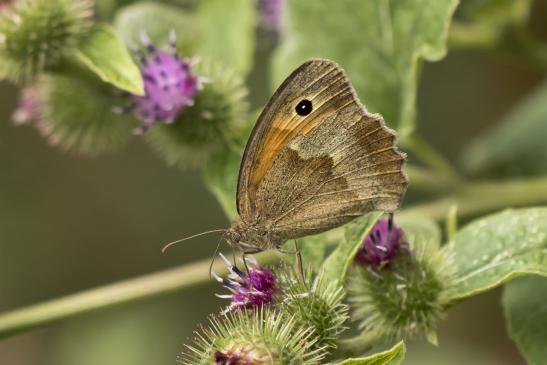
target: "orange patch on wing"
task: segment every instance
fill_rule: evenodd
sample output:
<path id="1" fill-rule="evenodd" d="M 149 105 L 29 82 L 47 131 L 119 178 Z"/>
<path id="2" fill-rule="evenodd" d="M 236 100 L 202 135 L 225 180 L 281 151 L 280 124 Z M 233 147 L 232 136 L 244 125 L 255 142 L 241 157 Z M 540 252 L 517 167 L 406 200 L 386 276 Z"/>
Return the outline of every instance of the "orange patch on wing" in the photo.
<path id="1" fill-rule="evenodd" d="M 292 123 L 286 120 L 274 120 L 271 127 L 266 136 L 261 151 L 262 152 L 257 158 L 257 165 L 251 176 L 251 186 L 256 189 L 270 168 L 278 154 L 288 143 L 300 133 L 305 135 L 311 132 L 321 122 L 322 118 L 305 118 L 296 123 Z M 302 117 L 292 118 L 295 121 Z"/>

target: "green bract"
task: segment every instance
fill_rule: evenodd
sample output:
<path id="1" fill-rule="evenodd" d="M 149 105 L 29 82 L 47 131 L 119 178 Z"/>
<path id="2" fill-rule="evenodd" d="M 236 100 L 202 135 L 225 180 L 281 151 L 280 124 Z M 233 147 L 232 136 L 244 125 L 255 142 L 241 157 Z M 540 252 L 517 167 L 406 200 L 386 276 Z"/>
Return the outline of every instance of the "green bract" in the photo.
<path id="1" fill-rule="evenodd" d="M 64 149 L 88 155 L 94 155 L 117 150 L 124 145 L 132 135 L 132 130 L 136 124 L 130 116 L 114 114 L 111 109 L 122 104 L 123 99 L 115 95 L 113 89 L 107 84 L 102 83 L 94 74 L 80 67 L 71 65 L 66 67 L 61 71 L 43 76 L 38 82 L 44 125 L 44 131 L 53 143 L 59 145 Z"/>

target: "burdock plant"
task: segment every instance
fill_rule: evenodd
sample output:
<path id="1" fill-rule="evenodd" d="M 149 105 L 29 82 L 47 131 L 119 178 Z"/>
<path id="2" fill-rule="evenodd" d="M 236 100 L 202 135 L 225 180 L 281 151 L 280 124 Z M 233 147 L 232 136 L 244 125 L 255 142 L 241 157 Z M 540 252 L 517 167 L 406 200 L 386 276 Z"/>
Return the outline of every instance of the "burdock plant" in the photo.
<path id="1" fill-rule="evenodd" d="M 171 166 L 200 169 L 205 183 L 231 221 L 236 215 L 237 174 L 246 142 L 270 92 L 303 60 L 314 57 L 329 58 L 339 63 L 347 72 L 358 95 L 371 113 L 379 113 L 397 134 L 398 147 L 409 155 L 405 170 L 410 182 L 406 201 L 391 217 L 382 212 L 371 212 L 338 229 L 286 243 L 279 251 L 223 261 L 229 268 L 210 272 L 223 286 L 214 288 L 226 302 L 187 340 L 179 360 L 184 364 L 246 365 L 255 364 L 401 364 L 405 353 L 404 340 L 423 337 L 437 344 L 436 330 L 451 307 L 470 297 L 505 284 L 516 277 L 533 274 L 539 276 L 509 283 L 502 298 L 509 332 L 530 364 L 544 364 L 546 317 L 539 311 L 547 300 L 546 287 L 547 208 L 539 206 L 547 201 L 545 138 L 547 87 L 540 86 L 497 125 L 462 148 L 460 166 L 455 166 L 430 145 L 417 121 L 424 116 L 416 109 L 420 70 L 458 48 L 483 48 L 485 52 L 500 51 L 544 72 L 547 65 L 544 42 L 531 35 L 526 23 L 532 1 L 387 0 L 299 1 L 172 1 L 15 0 L 0 2 L 0 78 L 21 86 L 19 106 L 13 115 L 14 123 L 32 125 L 53 145 L 70 152 L 92 156 L 116 152 L 132 139 L 148 144 Z M 199 283 L 209 283 L 208 264 L 200 264 L 97 290 L 0 315 L 0 337 L 71 315 L 186 288 Z M 438 109 L 447 116 L 435 120 L 442 134 L 452 113 L 461 121 L 471 114 L 451 99 L 456 111 Z M 360 167 L 362 174 L 371 175 L 371 195 L 380 189 L 374 175 L 379 160 Z M 336 168 L 342 161 L 334 154 L 317 159 Z M 351 181 L 341 199 L 356 199 Z M 282 128 L 272 146 L 282 143 L 285 134 Z M 423 105 L 435 103 L 425 91 Z M 289 129 L 297 122 L 289 119 L 281 124 Z M 381 187 L 389 198 L 389 180 Z M 317 109 L 330 115 L 333 109 Z M 319 123 L 318 113 L 309 116 Z M 321 84 L 330 75 L 315 80 Z M 309 186 L 320 188 L 314 179 Z M 459 229 L 458 219 L 467 223 Z M 123 295 L 112 295 L 118 288 Z"/>
<path id="2" fill-rule="evenodd" d="M 450 260 L 435 242 L 429 242 L 420 237 L 408 243 L 403 230 L 397 227 L 391 218 L 378 221 L 367 236 L 357 253 L 354 267 L 348 281 L 348 299 L 353 307 L 353 319 L 358 322 L 358 327 L 368 333 L 377 333 L 378 337 L 394 339 L 427 336 L 434 342 L 436 325 L 443 315 L 447 303 L 445 291 L 450 286 L 453 272 Z"/>

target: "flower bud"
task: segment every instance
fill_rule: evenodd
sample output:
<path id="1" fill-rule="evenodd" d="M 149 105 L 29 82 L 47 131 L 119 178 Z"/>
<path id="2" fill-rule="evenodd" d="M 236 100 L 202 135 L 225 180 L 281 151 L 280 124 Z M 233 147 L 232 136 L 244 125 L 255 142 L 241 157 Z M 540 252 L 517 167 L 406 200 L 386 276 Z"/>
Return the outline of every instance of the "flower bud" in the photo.
<path id="1" fill-rule="evenodd" d="M 403 231 L 394 224 L 391 217 L 388 219 L 380 219 L 373 227 L 370 233 L 364 240 L 355 257 L 356 262 L 366 267 L 381 267 L 387 265 L 396 256 L 398 252 L 405 248 L 407 245 L 403 238 Z"/>
<path id="2" fill-rule="evenodd" d="M 282 310 L 287 311 L 290 315 L 294 315 L 297 320 L 301 325 L 309 327 L 313 329 L 313 334 L 319 339 L 315 345 L 316 348 L 324 347 L 328 350 L 334 348 L 340 333 L 346 329 L 345 323 L 348 318 L 349 307 L 343 303 L 345 293 L 341 285 L 336 282 L 328 282 L 321 273 L 312 280 L 309 287 L 304 283 L 303 279 L 289 272 L 280 280 L 284 290 Z"/>
<path id="3" fill-rule="evenodd" d="M 192 66 L 194 73 L 200 75 L 204 87 L 195 94 L 193 106 L 187 106 L 171 124 L 158 124 L 143 135 L 149 143 L 160 153 L 169 164 L 178 165 L 182 167 L 203 164 L 208 157 L 215 152 L 223 151 L 238 144 L 238 140 L 247 133 L 248 105 L 246 100 L 247 90 L 241 78 L 217 63 L 202 61 Z"/>
<path id="4" fill-rule="evenodd" d="M 352 319 L 359 323 L 359 328 L 366 332 L 374 332 L 379 338 L 390 340 L 411 337 L 429 336 L 434 333 L 438 320 L 442 318 L 445 309 L 448 303 L 444 294 L 452 279 L 452 266 L 449 258 L 436 242 L 431 242 L 417 236 L 414 241 L 407 244 L 402 230 L 393 227 L 390 234 L 384 221 L 380 221 L 371 231 L 364 244 L 363 249 L 367 249 L 366 253 L 359 252 L 352 274 L 348 276 L 348 300 L 352 307 Z M 404 251 L 400 250 L 402 241 L 406 243 Z M 375 250 L 380 244 L 384 249 Z M 397 246 L 398 241 L 399 251 L 392 249 Z"/>
<path id="5" fill-rule="evenodd" d="M 230 312 L 221 317 L 211 317 L 209 327 L 197 332 L 193 344 L 186 346 L 187 350 L 183 352 L 180 361 L 183 365 L 210 364 L 221 365 L 275 365 L 279 364 L 296 365 L 307 365 L 318 364 L 325 356 L 325 350 L 312 348 L 316 340 L 313 336 L 311 329 L 300 326 L 294 317 L 290 317 L 281 312 L 267 309 L 262 309 L 255 311 L 242 311 Z"/>
<path id="6" fill-rule="evenodd" d="M 58 64 L 62 56 L 73 49 L 92 24 L 93 4 L 90 0 L 19 0 L 12 5 L 3 9 L 0 13 L 0 78 L 6 78 L 15 81 L 27 81 L 37 74 Z"/>

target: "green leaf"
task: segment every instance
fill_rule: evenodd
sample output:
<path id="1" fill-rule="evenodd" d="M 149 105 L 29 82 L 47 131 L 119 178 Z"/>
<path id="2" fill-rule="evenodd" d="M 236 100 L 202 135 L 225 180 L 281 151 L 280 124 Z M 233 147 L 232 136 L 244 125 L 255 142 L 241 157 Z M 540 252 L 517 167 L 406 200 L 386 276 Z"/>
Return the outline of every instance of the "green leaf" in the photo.
<path id="1" fill-rule="evenodd" d="M 136 46 L 140 43 L 139 39 L 142 34 L 146 34 L 157 47 L 163 47 L 167 45 L 169 33 L 173 30 L 177 37 L 177 49 L 185 56 L 193 56 L 198 30 L 196 25 L 189 13 L 178 7 L 160 3 L 144 2 L 140 2 L 123 8 L 117 13 L 114 22 L 115 27 L 126 44 L 132 46 Z"/>
<path id="2" fill-rule="evenodd" d="M 497 125 L 474 140 L 465 148 L 461 160 L 465 168 L 472 173 L 482 172 L 486 170 L 494 170 L 499 175 L 530 175 L 547 172 L 547 145 L 544 140 L 547 132 L 547 80 L 542 85 L 530 95 Z"/>
<path id="3" fill-rule="evenodd" d="M 547 279 L 543 277 L 532 276 L 518 279 L 508 284 L 505 288 L 502 299 L 507 325 L 509 335 L 517 344 L 520 350 L 530 365 L 538 364 L 536 365 L 544 364 L 547 357 L 547 348 L 546 344 L 547 334 Z"/>
<path id="4" fill-rule="evenodd" d="M 530 274 L 547 275 L 547 207 L 541 207 L 506 211 L 476 220 L 462 229 L 456 234 L 455 238 L 446 248 L 453 257 L 456 271 L 454 283 L 447 293 L 449 300 L 459 300 L 491 289 L 521 275 Z"/>
<path id="5" fill-rule="evenodd" d="M 139 69 L 132 59 L 124 44 L 118 36 L 112 27 L 106 24 L 96 24 L 90 31 L 86 37 L 80 44 L 76 54 L 78 59 L 81 61 L 104 81 L 133 94 L 144 95 L 144 89 L 142 77 Z"/>
<path id="6" fill-rule="evenodd" d="M 200 2 L 196 14 L 201 36 L 197 45 L 196 51 L 198 55 L 211 59 L 220 60 L 226 65 L 244 75 L 248 73 L 252 65 L 255 41 L 255 0 L 208 0 Z"/>
<path id="7" fill-rule="evenodd" d="M 236 200 L 237 182 L 242 154 L 234 151 L 230 149 L 226 149 L 215 153 L 208 161 L 203 170 L 204 180 L 208 188 L 215 196 L 219 202 L 225 213 L 230 220 L 234 220 L 237 216 Z"/>
<path id="8" fill-rule="evenodd" d="M 362 358 L 351 359 L 347 359 L 337 364 L 338 365 L 397 365 L 401 364 L 405 357 L 406 349 L 404 342 L 400 340 L 400 342 L 390 349 L 386 351 L 374 354 L 370 356 Z"/>
<path id="9" fill-rule="evenodd" d="M 328 1 L 301 0 L 287 2 L 287 28 L 275 59 L 273 73 L 275 84 L 279 84 L 293 69 L 310 57 L 325 57 L 338 62 L 347 72 L 361 99 L 370 111 L 381 113 L 388 124 L 397 128 L 403 137 L 411 133 L 415 126 L 417 77 L 419 63 L 423 59 L 434 61 L 441 59 L 446 53 L 445 41 L 448 27 L 458 0 L 416 0 L 398 1 L 394 0 L 372 1 L 352 0 Z"/>
<path id="10" fill-rule="evenodd" d="M 299 250 L 302 257 L 302 262 L 305 270 L 306 269 L 310 268 L 314 271 L 318 271 L 325 257 L 328 241 L 328 236 L 327 232 L 322 234 L 305 237 L 297 240 Z"/>
<path id="11" fill-rule="evenodd" d="M 337 247 L 324 262 L 323 267 L 326 277 L 330 280 L 339 280 L 340 282 L 344 282 L 347 271 L 358 249 L 365 237 L 370 231 L 376 222 L 383 214 L 383 212 L 371 212 L 347 224 L 345 230 L 345 240 L 339 243 Z"/>
<path id="12" fill-rule="evenodd" d="M 396 215 L 394 219 L 397 225 L 404 230 L 406 239 L 408 242 L 425 241 L 432 245 L 439 246 L 441 241 L 441 231 L 437 223 L 433 220 L 424 216 L 419 216 L 413 215 L 407 218 L 398 219 Z"/>

